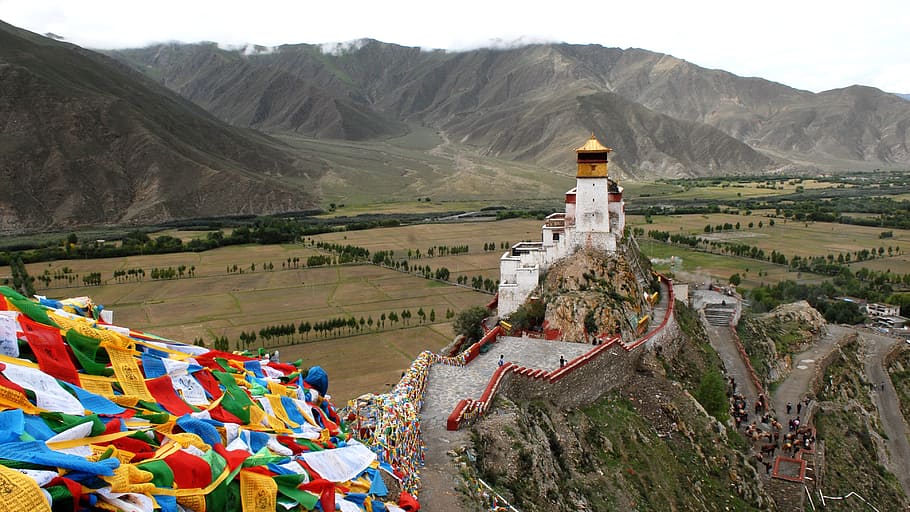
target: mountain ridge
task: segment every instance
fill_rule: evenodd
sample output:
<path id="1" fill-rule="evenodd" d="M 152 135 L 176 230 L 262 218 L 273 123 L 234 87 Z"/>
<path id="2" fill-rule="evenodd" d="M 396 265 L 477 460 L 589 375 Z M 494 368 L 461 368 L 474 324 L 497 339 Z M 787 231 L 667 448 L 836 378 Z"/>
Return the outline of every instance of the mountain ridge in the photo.
<path id="1" fill-rule="evenodd" d="M 725 71 L 705 69 L 673 56 L 642 50 L 552 43 L 456 52 L 401 46 L 368 39 L 333 47 L 303 44 L 225 49 L 214 43 L 161 45 L 101 54 L 2 24 L 0 28 L 0 81 L 6 91 L 0 109 L 10 121 L 1 128 L 0 174 L 11 185 L 0 192 L 0 232 L 116 224 L 147 224 L 187 218 L 242 214 L 270 214 L 311 209 L 321 200 L 357 204 L 432 195 L 439 199 L 534 197 L 558 195 L 566 175 L 564 152 L 593 131 L 615 149 L 610 169 L 624 180 L 910 166 L 910 104 L 895 95 L 861 85 L 814 94 L 758 78 L 742 78 Z"/>
<path id="2" fill-rule="evenodd" d="M 322 175 L 325 166 L 319 159 L 290 154 L 280 142 L 266 135 L 223 124 L 204 110 L 116 60 L 67 43 L 55 41 L 0 23 L 0 82 L 4 91 L 0 109 L 8 121 L 0 128 L 5 143 L 0 148 L 0 176 L 7 185 L 0 193 L 0 231 L 11 232 L 51 227 L 64 228 L 88 225 L 143 224 L 202 216 L 271 213 L 312 208 L 315 203 L 315 191 L 274 179 L 279 175 Z"/>
<path id="3" fill-rule="evenodd" d="M 910 107 L 892 95 L 867 87 L 866 99 L 846 100 L 854 87 L 813 94 L 760 78 L 743 78 L 722 70 L 709 70 L 672 56 L 639 49 L 607 48 L 599 45 L 535 44 L 514 48 L 461 51 L 430 51 L 364 39 L 339 51 L 325 53 L 320 45 L 281 45 L 268 53 L 245 56 L 244 66 L 285 72 L 315 91 L 332 90 L 350 101 L 344 103 L 379 123 L 384 119 L 427 124 L 446 132 L 452 140 L 461 141 L 483 153 L 551 165 L 565 147 L 562 143 L 594 128 L 577 117 L 570 118 L 552 110 L 553 105 L 569 106 L 572 99 L 590 94 L 613 93 L 632 103 L 624 108 L 640 120 L 650 119 L 634 133 L 647 141 L 651 132 L 662 131 L 668 140 L 691 139 L 680 126 L 673 130 L 657 122 L 661 118 L 646 114 L 643 109 L 684 122 L 695 123 L 716 129 L 717 133 L 704 132 L 699 141 L 709 137 L 713 148 L 731 148 L 732 154 L 716 149 L 699 162 L 685 156 L 704 151 L 684 144 L 659 151 L 635 147 L 619 167 L 630 175 L 670 176 L 711 174 L 717 172 L 766 172 L 793 164 L 828 165 L 833 161 L 903 165 L 910 163 L 907 151 L 910 144 L 904 124 L 910 117 Z M 182 84 L 177 91 L 191 99 L 210 86 L 207 68 L 196 55 L 193 66 L 174 67 L 174 62 L 187 62 L 186 54 L 201 50 L 193 45 L 162 45 L 136 50 L 121 50 L 110 53 Z M 248 82 L 248 91 L 259 101 L 282 103 L 286 100 Z M 223 107 L 212 112 L 227 121 L 246 126 L 244 118 Z M 324 125 L 302 126 L 298 133 L 317 138 L 328 132 Z M 371 126 L 360 135 L 368 138 L 382 137 L 394 130 Z M 724 137 L 743 143 L 756 154 L 744 157 L 748 151 Z M 517 139 L 508 132 L 513 130 L 534 134 Z M 150 49 L 169 57 L 149 60 Z M 240 103 L 239 98 L 221 98 L 225 104 Z M 332 136 L 357 140 L 336 130 Z M 209 52 L 218 47 L 208 43 Z"/>

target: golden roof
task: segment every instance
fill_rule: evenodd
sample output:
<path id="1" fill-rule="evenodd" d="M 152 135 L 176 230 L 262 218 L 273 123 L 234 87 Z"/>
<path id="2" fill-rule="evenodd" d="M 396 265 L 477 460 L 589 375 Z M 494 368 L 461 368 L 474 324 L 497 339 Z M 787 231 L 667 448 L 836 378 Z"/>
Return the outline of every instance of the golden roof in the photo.
<path id="1" fill-rule="evenodd" d="M 576 152 L 602 152 L 604 151 L 609 152 L 613 151 L 612 148 L 609 148 L 601 144 L 592 132 L 592 136 L 588 139 L 584 145 L 580 147 L 575 149 Z"/>

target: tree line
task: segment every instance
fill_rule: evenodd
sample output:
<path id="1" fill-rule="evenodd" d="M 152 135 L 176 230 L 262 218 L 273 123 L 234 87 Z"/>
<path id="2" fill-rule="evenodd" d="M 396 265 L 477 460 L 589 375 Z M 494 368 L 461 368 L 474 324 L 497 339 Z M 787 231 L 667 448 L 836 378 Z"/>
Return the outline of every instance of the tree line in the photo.
<path id="1" fill-rule="evenodd" d="M 407 308 L 400 311 L 385 312 L 374 319 L 372 315 L 356 317 L 352 316 L 340 316 L 318 321 L 303 321 L 298 324 L 291 323 L 268 325 L 252 331 L 241 331 L 235 343 L 235 350 L 250 350 L 259 340 L 261 347 L 285 345 L 301 341 L 308 341 L 312 332 L 313 337 L 329 338 L 385 329 L 387 325 L 391 328 L 397 328 L 400 324 L 405 327 L 410 326 L 415 314 L 419 324 L 434 323 L 437 318 L 435 308 L 427 310 L 420 306 L 415 313 Z M 229 340 L 225 337 L 215 337 L 212 342 L 215 350 L 229 350 Z M 446 319 L 455 317 L 455 312 L 447 308 L 444 314 Z"/>
<path id="2" fill-rule="evenodd" d="M 848 252 L 815 256 L 803 256 L 795 255 L 788 259 L 784 254 L 776 250 L 768 252 L 761 248 L 743 243 L 712 240 L 692 235 L 673 233 L 665 231 L 651 230 L 647 232 L 649 238 L 666 243 L 682 245 L 714 253 L 743 257 L 788 266 L 789 271 L 800 272 L 808 272 L 831 276 L 839 274 L 845 269 L 849 270 L 848 264 L 898 255 L 903 252 L 899 246 L 882 246 Z M 895 274 L 885 271 L 885 278 L 894 284 L 901 283 L 910 285 L 910 274 Z M 635 227 L 634 232 L 638 234 L 643 233 L 644 229 Z"/>
<path id="3" fill-rule="evenodd" d="M 195 238 L 185 243 L 181 239 L 168 235 L 162 235 L 152 238 L 145 230 L 135 230 L 106 239 L 79 240 L 77 234 L 70 234 L 66 238 L 54 240 L 40 244 L 32 243 L 23 243 L 7 246 L 7 250 L 0 252 L 0 266 L 9 265 L 17 255 L 26 263 L 52 261 L 64 259 L 88 259 L 121 257 L 148 254 L 160 254 L 180 252 L 199 252 L 230 245 L 251 244 L 265 245 L 298 242 L 307 236 L 338 231 L 348 231 L 400 225 L 400 220 L 392 218 L 348 222 L 342 225 L 334 225 L 323 223 L 304 223 L 293 218 L 271 217 L 260 217 L 247 224 L 234 227 L 228 235 L 221 228 L 208 232 L 205 237 Z"/>

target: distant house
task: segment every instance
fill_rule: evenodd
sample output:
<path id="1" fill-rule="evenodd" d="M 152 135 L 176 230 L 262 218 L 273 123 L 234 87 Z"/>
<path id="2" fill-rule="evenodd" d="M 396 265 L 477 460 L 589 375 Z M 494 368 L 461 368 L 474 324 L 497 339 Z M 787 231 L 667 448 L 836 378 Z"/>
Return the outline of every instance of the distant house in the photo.
<path id="1" fill-rule="evenodd" d="M 876 319 L 876 325 L 890 329 L 902 329 L 906 327 L 908 320 L 907 318 L 899 316 L 881 316 Z"/>
<path id="2" fill-rule="evenodd" d="M 867 303 L 865 309 L 865 313 L 871 318 L 879 319 L 885 317 L 896 317 L 900 315 L 900 306 L 880 303 Z"/>

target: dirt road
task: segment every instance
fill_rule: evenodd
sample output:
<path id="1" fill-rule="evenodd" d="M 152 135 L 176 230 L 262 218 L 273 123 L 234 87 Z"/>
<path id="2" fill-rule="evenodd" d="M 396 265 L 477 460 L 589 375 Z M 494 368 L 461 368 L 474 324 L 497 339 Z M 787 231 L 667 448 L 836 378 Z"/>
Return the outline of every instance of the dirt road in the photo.
<path id="1" fill-rule="evenodd" d="M 822 360 L 834 349 L 838 342 L 856 332 L 852 329 L 836 325 L 828 325 L 825 332 L 818 341 L 805 351 L 792 357 L 794 368 L 787 378 L 777 387 L 772 397 L 771 404 L 779 420 L 784 422 L 793 417 L 797 416 L 797 404 L 809 393 L 809 389 L 818 361 Z M 789 402 L 793 404 L 793 411 L 789 417 L 786 414 L 786 404 Z M 803 424 L 807 413 L 803 410 Z"/>
<path id="2" fill-rule="evenodd" d="M 873 401 L 878 410 L 884 432 L 886 436 L 885 443 L 888 453 L 888 468 L 897 477 L 905 493 L 910 497 L 910 442 L 908 442 L 908 429 L 902 414 L 895 389 L 884 367 L 884 358 L 894 345 L 904 341 L 863 330 L 858 332 L 866 349 L 865 368 L 868 379 L 877 389 L 873 394 Z"/>

